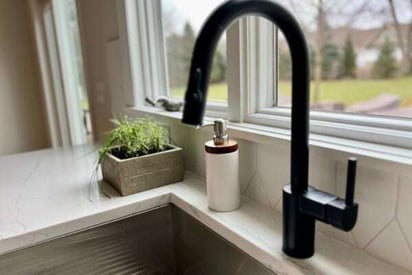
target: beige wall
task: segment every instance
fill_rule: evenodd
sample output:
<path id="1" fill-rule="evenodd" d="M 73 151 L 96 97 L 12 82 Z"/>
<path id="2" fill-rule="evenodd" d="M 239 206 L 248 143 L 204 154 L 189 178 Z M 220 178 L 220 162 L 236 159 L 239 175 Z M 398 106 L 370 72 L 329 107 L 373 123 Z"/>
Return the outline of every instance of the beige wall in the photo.
<path id="1" fill-rule="evenodd" d="M 95 137 L 98 141 L 103 141 L 105 133 L 111 129 L 112 125 L 109 120 L 112 116 L 111 96 L 109 88 L 110 86 L 107 71 L 105 49 L 105 42 L 118 38 L 118 29 L 116 5 L 116 0 L 78 0 L 77 5 L 79 16 L 79 22 L 84 56 L 86 79 L 88 88 L 93 126 Z"/>
<path id="2" fill-rule="evenodd" d="M 43 148 L 48 146 L 48 140 L 47 127 L 42 105 L 42 97 L 40 85 L 40 79 L 37 65 L 34 39 L 31 25 L 29 8 L 26 0 L 0 0 L 0 155 L 10 154 L 15 153 Z"/>

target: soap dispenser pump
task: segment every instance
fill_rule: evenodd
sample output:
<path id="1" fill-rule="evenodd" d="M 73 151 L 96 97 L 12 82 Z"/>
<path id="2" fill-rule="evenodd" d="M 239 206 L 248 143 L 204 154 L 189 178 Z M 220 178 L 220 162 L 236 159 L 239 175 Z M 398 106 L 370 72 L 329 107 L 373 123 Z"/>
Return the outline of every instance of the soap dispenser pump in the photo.
<path id="1" fill-rule="evenodd" d="M 226 212 L 233 211 L 240 207 L 240 196 L 239 173 L 238 143 L 236 141 L 229 139 L 227 132 L 227 124 L 225 120 L 221 119 L 216 119 L 213 124 L 208 124 L 204 126 L 213 126 L 214 132 L 213 139 L 205 142 L 206 174 L 208 207 L 212 210 L 222 212 Z"/>

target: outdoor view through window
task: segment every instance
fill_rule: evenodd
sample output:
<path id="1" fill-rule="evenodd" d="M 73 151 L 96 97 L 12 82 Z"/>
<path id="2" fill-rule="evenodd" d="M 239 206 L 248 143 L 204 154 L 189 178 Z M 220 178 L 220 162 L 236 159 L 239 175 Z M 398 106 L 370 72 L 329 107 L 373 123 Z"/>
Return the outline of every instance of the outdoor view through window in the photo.
<path id="1" fill-rule="evenodd" d="M 192 54 L 195 41 L 202 25 L 209 15 L 223 0 L 194 1 L 192 0 L 161 0 L 162 9 L 162 13 L 164 37 L 166 45 L 166 54 L 170 96 L 182 98 L 187 84 Z M 208 98 L 210 101 L 223 102 L 227 101 L 226 62 L 226 37 L 224 34 L 220 41 L 214 57 L 209 89 Z"/>
<path id="2" fill-rule="evenodd" d="M 341 112 L 368 113 L 369 114 L 412 118 L 412 2 L 408 0 L 352 0 L 348 1 L 336 0 L 290 0 L 284 2 L 295 15 L 303 27 L 310 49 L 311 79 L 311 109 Z M 290 63 L 289 52 L 284 37 L 279 33 L 278 43 L 279 47 L 278 58 L 279 67 L 278 76 L 278 106 L 290 107 Z"/>
<path id="3" fill-rule="evenodd" d="M 311 72 L 311 110 L 359 113 L 407 118 L 412 118 L 412 1 L 408 0 L 288 0 L 282 2 L 296 17 L 300 22 L 309 45 Z M 223 0 L 198 1 L 182 0 L 161 0 L 170 94 L 176 97 L 182 97 L 186 86 L 193 47 L 196 36 L 207 17 Z M 278 58 L 278 68 L 276 77 L 278 78 L 277 107 L 290 107 L 291 65 L 288 48 L 283 35 L 279 32 L 277 40 L 278 50 L 273 51 Z M 212 74 L 209 89 L 209 101 L 227 101 L 226 64 L 226 37 L 223 35 L 214 58 Z"/>

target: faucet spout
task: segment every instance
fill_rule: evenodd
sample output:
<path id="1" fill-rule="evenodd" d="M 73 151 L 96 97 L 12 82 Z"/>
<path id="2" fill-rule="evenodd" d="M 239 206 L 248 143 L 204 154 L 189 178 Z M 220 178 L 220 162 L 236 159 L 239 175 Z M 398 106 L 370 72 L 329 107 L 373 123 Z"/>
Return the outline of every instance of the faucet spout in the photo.
<path id="1" fill-rule="evenodd" d="M 244 15 L 259 15 L 273 22 L 284 34 L 289 45 L 292 62 L 292 118 L 291 133 L 292 137 L 291 152 L 291 184 L 293 193 L 303 194 L 308 188 L 308 154 L 309 112 L 309 66 L 308 49 L 304 35 L 297 21 L 289 12 L 277 3 L 266 0 L 232 0 L 224 3 L 213 12 L 203 26 L 195 44 L 190 70 L 189 81 L 186 92 L 183 116 L 182 122 L 196 126 L 202 124 L 206 101 L 209 81 L 214 53 L 218 42 L 225 29 L 234 21 Z"/>
<path id="2" fill-rule="evenodd" d="M 344 230 L 349 230 L 355 225 L 357 214 L 357 204 L 353 203 L 349 206 L 335 196 L 318 191 L 308 187 L 309 120 L 309 64 L 308 49 L 304 35 L 297 21 L 288 11 L 278 4 L 269 0 L 231 0 L 223 3 L 211 14 L 202 28 L 194 47 L 188 85 L 186 92 L 182 122 L 191 125 L 198 126 L 202 124 L 206 103 L 208 86 L 214 53 L 219 39 L 226 28 L 235 20 L 245 15 L 259 15 L 273 22 L 283 33 L 289 45 L 292 63 L 292 99 L 291 142 L 291 158 L 290 185 L 283 187 L 283 250 L 287 255 L 298 258 L 307 258 L 314 254 L 315 220 L 320 220 L 333 225 Z M 349 190 L 349 201 L 353 202 L 353 185 Z"/>

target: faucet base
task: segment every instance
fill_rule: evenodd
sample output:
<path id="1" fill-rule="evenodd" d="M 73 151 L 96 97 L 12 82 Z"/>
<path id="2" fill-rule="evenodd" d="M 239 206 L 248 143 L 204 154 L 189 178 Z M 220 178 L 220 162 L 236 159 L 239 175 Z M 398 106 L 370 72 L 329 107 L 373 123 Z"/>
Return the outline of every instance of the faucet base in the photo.
<path id="1" fill-rule="evenodd" d="M 291 257 L 304 259 L 313 256 L 314 252 L 315 226 L 315 219 L 305 214 L 300 211 L 300 199 L 301 195 L 292 194 L 290 185 L 288 185 L 283 188 L 283 247 L 282 249 L 284 253 Z"/>

